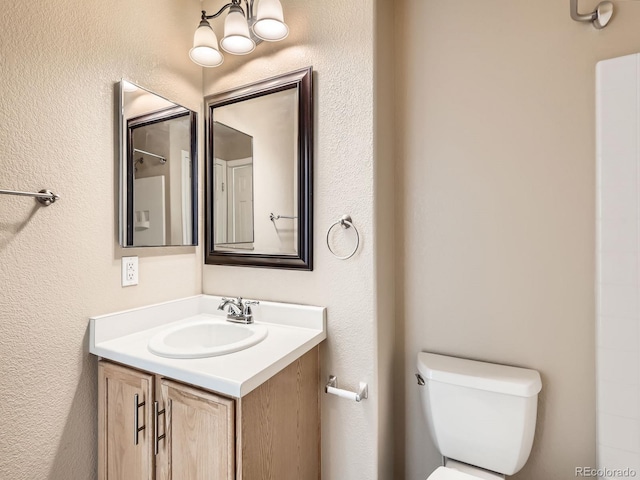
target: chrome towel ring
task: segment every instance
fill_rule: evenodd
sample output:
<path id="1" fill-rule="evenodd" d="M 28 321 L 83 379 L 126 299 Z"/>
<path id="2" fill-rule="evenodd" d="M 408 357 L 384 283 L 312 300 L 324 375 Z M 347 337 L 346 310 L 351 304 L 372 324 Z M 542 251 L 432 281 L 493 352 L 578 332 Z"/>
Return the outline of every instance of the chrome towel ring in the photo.
<path id="1" fill-rule="evenodd" d="M 360 240 L 359 233 L 352 221 L 352 218 L 348 215 L 343 215 L 340 219 L 332 224 L 329 228 L 327 232 L 326 240 L 327 246 L 330 252 L 337 258 L 341 260 L 345 260 L 351 258 L 357 251 L 359 247 L 359 242 Z M 329 239 L 332 229 L 339 225 L 345 229 L 353 227 L 356 235 L 356 241 L 355 248 L 349 254 L 344 256 L 340 256 L 334 252 L 330 244 Z"/>

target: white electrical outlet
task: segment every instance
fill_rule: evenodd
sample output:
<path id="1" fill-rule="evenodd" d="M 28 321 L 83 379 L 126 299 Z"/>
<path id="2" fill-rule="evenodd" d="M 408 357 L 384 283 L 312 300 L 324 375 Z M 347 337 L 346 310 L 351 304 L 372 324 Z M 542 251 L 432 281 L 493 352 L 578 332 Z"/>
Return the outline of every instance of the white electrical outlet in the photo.
<path id="1" fill-rule="evenodd" d="M 122 287 L 137 285 L 138 283 L 138 257 L 122 257 Z"/>

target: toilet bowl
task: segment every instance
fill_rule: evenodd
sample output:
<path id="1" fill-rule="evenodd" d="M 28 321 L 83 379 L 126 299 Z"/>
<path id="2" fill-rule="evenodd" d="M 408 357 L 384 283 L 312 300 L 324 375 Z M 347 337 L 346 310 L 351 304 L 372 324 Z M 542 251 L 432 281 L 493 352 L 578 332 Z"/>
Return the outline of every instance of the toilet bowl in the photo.
<path id="1" fill-rule="evenodd" d="M 451 460 L 447 459 L 444 466 L 438 467 L 426 480 L 504 480 L 504 475 L 499 474 Z"/>
<path id="2" fill-rule="evenodd" d="M 426 415 L 427 427 L 437 449 L 446 460 L 444 466 L 437 468 L 427 480 L 470 480 L 477 479 L 492 480 L 503 479 L 518 472 L 528 460 L 533 443 L 537 413 L 537 396 L 542 387 L 539 372 L 532 370 L 430 353 L 420 352 L 417 359 L 418 377 L 423 409 Z"/>
<path id="3" fill-rule="evenodd" d="M 428 480 L 476 480 L 480 477 L 473 476 L 463 472 L 457 470 L 452 468 L 442 467 L 438 467 L 428 478 Z"/>

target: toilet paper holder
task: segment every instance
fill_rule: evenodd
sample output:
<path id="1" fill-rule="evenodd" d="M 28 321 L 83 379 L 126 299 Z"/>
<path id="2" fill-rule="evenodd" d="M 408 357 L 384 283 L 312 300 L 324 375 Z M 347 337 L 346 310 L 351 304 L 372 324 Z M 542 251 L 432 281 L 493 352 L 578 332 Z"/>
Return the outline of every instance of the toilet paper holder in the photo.
<path id="1" fill-rule="evenodd" d="M 331 394 L 359 402 L 363 399 L 368 399 L 368 387 L 367 383 L 363 382 L 359 382 L 359 388 L 358 392 L 354 392 L 338 388 L 337 381 L 337 377 L 333 375 L 330 375 L 329 380 L 325 387 L 325 393 Z"/>

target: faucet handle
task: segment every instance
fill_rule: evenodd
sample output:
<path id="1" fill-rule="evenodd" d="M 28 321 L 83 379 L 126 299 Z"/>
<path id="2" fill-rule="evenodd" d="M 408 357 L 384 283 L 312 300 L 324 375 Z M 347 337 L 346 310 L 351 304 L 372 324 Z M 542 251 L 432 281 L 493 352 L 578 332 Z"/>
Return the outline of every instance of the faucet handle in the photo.
<path id="1" fill-rule="evenodd" d="M 219 304 L 217 309 L 220 310 L 224 310 L 224 305 L 225 307 L 226 302 L 228 302 L 228 299 L 226 297 L 222 297 L 221 300 L 220 304 Z"/>
<path id="2" fill-rule="evenodd" d="M 244 305 L 244 309 L 243 312 L 245 316 L 250 315 L 252 315 L 252 311 L 251 306 L 253 305 L 257 305 L 261 302 L 257 301 L 245 301 Z"/>

